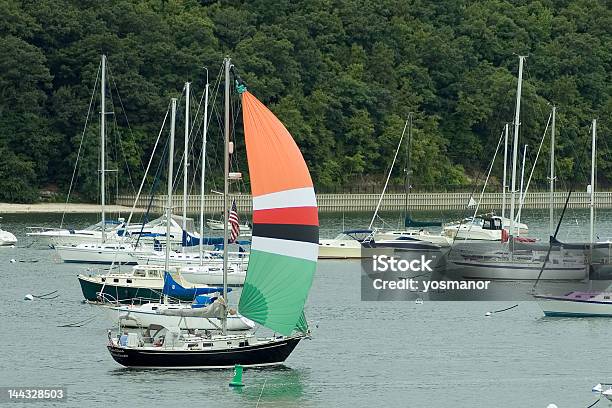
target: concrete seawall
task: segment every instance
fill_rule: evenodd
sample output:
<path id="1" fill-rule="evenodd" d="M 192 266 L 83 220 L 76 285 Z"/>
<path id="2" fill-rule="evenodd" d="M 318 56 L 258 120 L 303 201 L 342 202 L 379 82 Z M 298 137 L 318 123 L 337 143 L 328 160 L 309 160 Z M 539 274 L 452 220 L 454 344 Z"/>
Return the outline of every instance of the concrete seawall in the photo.
<path id="1" fill-rule="evenodd" d="M 379 194 L 318 194 L 317 199 L 320 213 L 363 212 L 374 212 L 379 198 Z M 470 193 L 415 193 L 408 195 L 408 205 L 411 210 L 433 211 L 442 210 L 461 210 L 466 208 L 470 200 Z M 549 192 L 533 192 L 526 194 L 524 208 L 549 208 Z M 399 211 L 404 208 L 405 194 L 386 194 L 381 205 L 381 211 Z M 479 208 L 479 212 L 501 209 L 502 193 L 485 193 Z M 204 209 L 207 214 L 221 213 L 224 199 L 219 195 L 206 195 L 204 201 Z M 585 192 L 574 192 L 570 199 L 569 208 L 589 208 L 590 196 Z M 244 194 L 235 194 L 230 197 L 236 201 L 239 212 L 251 212 L 251 196 Z M 598 192 L 596 196 L 596 208 L 612 208 L 612 192 Z M 155 213 L 163 213 L 166 203 L 165 196 L 159 195 L 154 197 L 151 203 L 151 211 Z M 189 195 L 187 202 L 189 214 L 198 213 L 200 209 L 200 195 Z M 553 198 L 553 207 L 558 208 L 563 208 L 568 192 L 556 192 Z M 116 204 L 127 207 L 132 207 L 135 195 L 123 195 L 117 197 Z M 173 205 L 175 214 L 182 208 L 182 196 L 173 196 Z M 137 207 L 145 210 L 149 204 L 149 198 L 140 198 Z M 509 196 L 507 196 L 507 208 L 509 208 Z M 477 194 L 474 198 L 479 199 Z"/>

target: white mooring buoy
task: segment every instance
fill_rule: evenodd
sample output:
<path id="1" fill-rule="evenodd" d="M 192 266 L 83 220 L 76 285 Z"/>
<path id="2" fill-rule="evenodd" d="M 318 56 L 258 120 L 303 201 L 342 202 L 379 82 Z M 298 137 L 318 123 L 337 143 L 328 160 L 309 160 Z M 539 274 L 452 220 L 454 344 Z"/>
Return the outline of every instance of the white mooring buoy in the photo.
<path id="1" fill-rule="evenodd" d="M 558 408 L 556 404 L 551 403 L 551 404 L 548 405 L 547 408 Z"/>
<path id="2" fill-rule="evenodd" d="M 14 259 L 10 259 L 10 261 L 8 262 L 12 263 L 16 263 L 16 260 Z"/>
<path id="3" fill-rule="evenodd" d="M 24 300 L 28 300 L 30 301 L 34 300 L 34 298 L 32 294 L 26 294 L 24 298 Z"/>
<path id="4" fill-rule="evenodd" d="M 486 317 L 490 317 L 492 314 L 492 312 L 486 312 L 485 315 Z"/>

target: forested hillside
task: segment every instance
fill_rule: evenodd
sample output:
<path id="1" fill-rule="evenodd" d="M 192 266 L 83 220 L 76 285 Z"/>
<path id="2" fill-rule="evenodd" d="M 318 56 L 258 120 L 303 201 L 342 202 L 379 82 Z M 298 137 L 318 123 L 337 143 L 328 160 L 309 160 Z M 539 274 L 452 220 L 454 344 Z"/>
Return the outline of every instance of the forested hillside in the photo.
<path id="1" fill-rule="evenodd" d="M 592 118 L 598 118 L 600 183 L 612 182 L 612 164 L 608 161 L 611 117 L 612 14 L 608 0 L 477 1 L 363 0 L 146 1 L 44 0 L 30 1 L 0 0 L 0 201 L 34 201 L 40 188 L 55 185 L 65 192 L 72 175 L 101 53 L 107 54 L 112 75 L 108 86 L 120 92 L 113 98 L 117 128 L 109 127 L 109 145 L 115 133 L 123 135 L 120 148 L 110 148 L 110 167 L 120 170 L 120 189 L 131 190 L 130 178 L 123 169 L 127 160 L 134 184 L 138 182 L 171 97 L 179 97 L 184 82 L 190 80 L 199 96 L 205 80 L 204 65 L 214 80 L 224 55 L 230 56 L 251 91 L 276 112 L 301 146 L 317 187 L 322 190 L 381 180 L 390 163 L 409 111 L 415 113 L 412 153 L 413 183 L 440 186 L 468 183 L 488 165 L 505 122 L 512 122 L 519 54 L 527 55 L 524 76 L 521 143 L 529 143 L 533 159 L 553 103 L 558 106 L 558 168 L 561 180 L 584 181 L 589 170 L 589 126 Z M 98 176 L 96 127 L 99 120 L 98 107 L 91 117 L 91 137 L 86 137 L 75 190 L 85 198 L 95 199 Z M 535 174 L 539 181 L 546 181 L 547 163 L 542 162 Z M 501 174 L 501 160 L 497 161 L 496 173 Z"/>

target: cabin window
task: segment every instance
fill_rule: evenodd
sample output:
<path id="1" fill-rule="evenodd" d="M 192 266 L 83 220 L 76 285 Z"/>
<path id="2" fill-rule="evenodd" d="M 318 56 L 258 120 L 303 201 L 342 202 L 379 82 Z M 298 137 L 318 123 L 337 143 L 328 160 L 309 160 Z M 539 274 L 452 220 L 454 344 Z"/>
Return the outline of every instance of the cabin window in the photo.
<path id="1" fill-rule="evenodd" d="M 604 296 L 604 299 L 610 299 L 610 296 Z"/>
<path id="2" fill-rule="evenodd" d="M 246 341 L 242 341 L 240 342 L 239 343 L 239 347 L 244 347 L 248 346 L 248 342 Z"/>
<path id="3" fill-rule="evenodd" d="M 101 281 L 104 282 L 106 281 L 106 278 L 101 278 Z"/>
<path id="4" fill-rule="evenodd" d="M 126 279 L 126 283 L 132 283 L 132 279 Z"/>
<path id="5" fill-rule="evenodd" d="M 114 278 L 113 281 L 113 282 L 118 283 L 119 281 L 119 279 L 118 278 Z"/>
<path id="6" fill-rule="evenodd" d="M 211 347 L 214 345 L 211 343 L 203 343 L 203 347 Z"/>

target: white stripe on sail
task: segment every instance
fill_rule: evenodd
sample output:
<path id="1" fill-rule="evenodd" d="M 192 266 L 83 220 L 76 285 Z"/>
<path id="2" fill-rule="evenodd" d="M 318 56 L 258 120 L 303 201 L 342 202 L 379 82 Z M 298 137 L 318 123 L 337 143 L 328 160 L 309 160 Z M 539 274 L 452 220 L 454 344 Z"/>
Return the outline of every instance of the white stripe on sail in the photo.
<path id="1" fill-rule="evenodd" d="M 306 187 L 304 188 L 292 189 L 253 197 L 253 210 L 258 210 L 278 208 L 299 207 L 311 207 L 317 205 L 314 190 L 312 187 Z"/>
<path id="2" fill-rule="evenodd" d="M 306 242 L 280 239 L 254 236 L 253 235 L 251 249 L 266 252 L 273 253 L 306 260 L 316 262 L 318 255 L 318 244 Z"/>

